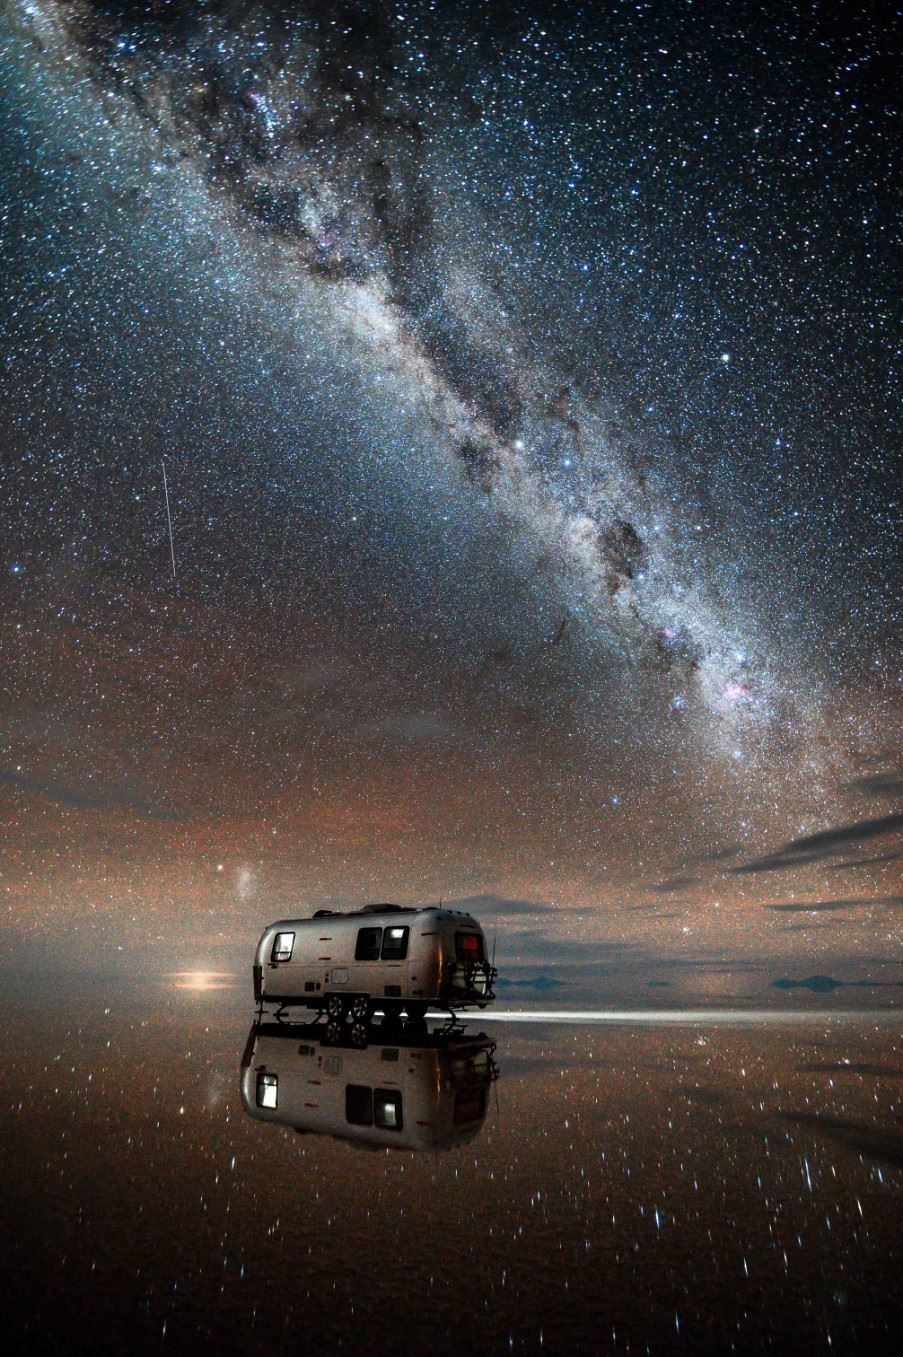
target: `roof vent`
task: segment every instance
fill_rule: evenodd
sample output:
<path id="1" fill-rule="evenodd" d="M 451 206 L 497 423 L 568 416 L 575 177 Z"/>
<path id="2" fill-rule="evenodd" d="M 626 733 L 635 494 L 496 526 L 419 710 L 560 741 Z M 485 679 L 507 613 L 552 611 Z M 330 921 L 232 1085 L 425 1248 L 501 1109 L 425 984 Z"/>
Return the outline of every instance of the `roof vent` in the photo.
<path id="1" fill-rule="evenodd" d="M 335 911 L 328 909 L 319 909 L 314 912 L 313 917 L 314 919 L 333 915 Z"/>
<path id="2" fill-rule="evenodd" d="M 360 912 L 365 914 L 391 912 L 405 912 L 403 907 L 399 905 L 390 903 L 376 903 L 363 906 Z"/>

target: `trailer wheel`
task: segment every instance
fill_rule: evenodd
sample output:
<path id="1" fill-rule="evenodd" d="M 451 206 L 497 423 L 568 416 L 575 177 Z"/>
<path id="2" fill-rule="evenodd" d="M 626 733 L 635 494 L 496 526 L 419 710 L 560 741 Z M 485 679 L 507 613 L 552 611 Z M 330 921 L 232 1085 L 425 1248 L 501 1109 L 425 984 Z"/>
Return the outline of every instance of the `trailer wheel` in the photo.
<path id="1" fill-rule="evenodd" d="M 332 993 L 327 996 L 326 1003 L 326 1013 L 329 1018 L 341 1022 L 345 1014 L 345 997 L 340 994 Z"/>
<path id="2" fill-rule="evenodd" d="M 351 1000 L 350 1007 L 350 1016 L 353 1022 L 365 1024 L 368 1023 L 371 1017 L 371 1005 L 367 996 L 363 995 L 358 995 Z"/>
<path id="3" fill-rule="evenodd" d="M 343 1027 L 341 1019 L 331 1018 L 327 1021 L 323 1034 L 323 1044 L 333 1046 L 337 1045 L 341 1042 L 343 1034 Z"/>
<path id="4" fill-rule="evenodd" d="M 354 1022 L 350 1029 L 350 1039 L 352 1046 L 361 1049 L 367 1046 L 368 1042 L 368 1028 L 366 1023 L 362 1022 Z"/>

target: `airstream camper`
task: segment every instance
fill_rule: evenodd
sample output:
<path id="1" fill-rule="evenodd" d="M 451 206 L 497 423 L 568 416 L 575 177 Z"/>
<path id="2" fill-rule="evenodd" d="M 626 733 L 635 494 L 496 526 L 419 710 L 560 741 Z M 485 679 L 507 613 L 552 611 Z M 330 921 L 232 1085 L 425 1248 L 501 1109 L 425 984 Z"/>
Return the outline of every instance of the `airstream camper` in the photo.
<path id="1" fill-rule="evenodd" d="M 365 1049 L 323 1047 L 321 1043 L 322 1026 L 287 1027 L 270 1021 L 253 1026 L 249 1035 L 241 1067 L 241 1097 L 246 1113 L 259 1120 L 288 1126 L 303 1134 L 328 1135 L 365 1146 L 437 1151 L 466 1143 L 480 1132 L 487 1113 L 490 1085 L 498 1075 L 493 1056 L 496 1044 L 484 1036 L 438 1040 L 409 1041 L 402 1034 L 392 1043 L 379 1038 Z"/>
<path id="2" fill-rule="evenodd" d="M 430 1006 L 452 1011 L 473 1006 L 484 1008 L 494 999 L 492 984 L 497 974 L 487 958 L 484 935 L 478 922 L 470 914 L 442 907 L 409 908 L 381 903 L 346 913 L 318 909 L 311 918 L 281 920 L 266 927 L 259 942 L 253 969 L 255 999 L 259 1005 L 274 1003 L 281 1009 L 302 1005 L 325 1013 L 336 1040 L 344 1024 L 364 1029 L 378 1010 L 390 1021 L 399 1016 L 421 1020 Z"/>

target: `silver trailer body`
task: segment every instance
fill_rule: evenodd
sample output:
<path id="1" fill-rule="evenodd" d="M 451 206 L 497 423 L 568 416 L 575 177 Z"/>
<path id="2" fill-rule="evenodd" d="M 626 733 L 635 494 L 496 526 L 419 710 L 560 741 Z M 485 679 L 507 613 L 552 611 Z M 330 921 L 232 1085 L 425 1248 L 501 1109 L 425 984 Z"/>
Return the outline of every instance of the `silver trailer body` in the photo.
<path id="1" fill-rule="evenodd" d="M 320 1046 L 317 1028 L 287 1029 L 276 1024 L 259 1024 L 251 1029 L 242 1064 L 240 1093 L 246 1113 L 259 1120 L 288 1126 L 300 1133 L 328 1135 L 362 1145 L 417 1150 L 439 1150 L 464 1144 L 480 1133 L 487 1111 L 490 1086 L 495 1076 L 494 1043 L 483 1036 L 425 1045 L 386 1042 L 377 1035 L 366 1049 L 331 1049 Z"/>
<path id="2" fill-rule="evenodd" d="M 332 1016 L 368 1020 L 375 1010 L 390 1013 L 406 1010 L 409 1016 L 421 1017 L 430 1006 L 452 1009 L 487 1006 L 494 998 L 492 982 L 496 974 L 487 958 L 483 930 L 471 914 L 439 907 L 419 909 L 394 906 L 371 906 L 348 914 L 320 910 L 310 919 L 283 919 L 266 927 L 259 941 L 254 964 L 254 989 L 256 1002 L 324 1009 Z"/>

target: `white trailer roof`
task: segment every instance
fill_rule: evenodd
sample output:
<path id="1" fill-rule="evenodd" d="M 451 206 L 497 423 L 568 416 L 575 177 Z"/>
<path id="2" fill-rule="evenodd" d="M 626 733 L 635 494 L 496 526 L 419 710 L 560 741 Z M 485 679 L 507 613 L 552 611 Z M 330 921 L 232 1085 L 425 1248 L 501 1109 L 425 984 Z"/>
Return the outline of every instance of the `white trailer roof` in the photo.
<path id="1" fill-rule="evenodd" d="M 344 911 L 318 910 L 308 916 L 281 919 L 270 924 L 266 928 L 286 928 L 303 923 L 326 922 L 340 919 L 369 920 L 390 920 L 401 915 L 432 913 L 439 919 L 455 919 L 475 924 L 479 923 L 472 915 L 464 911 L 452 910 L 442 906 L 427 906 L 367 905 L 358 910 Z"/>

